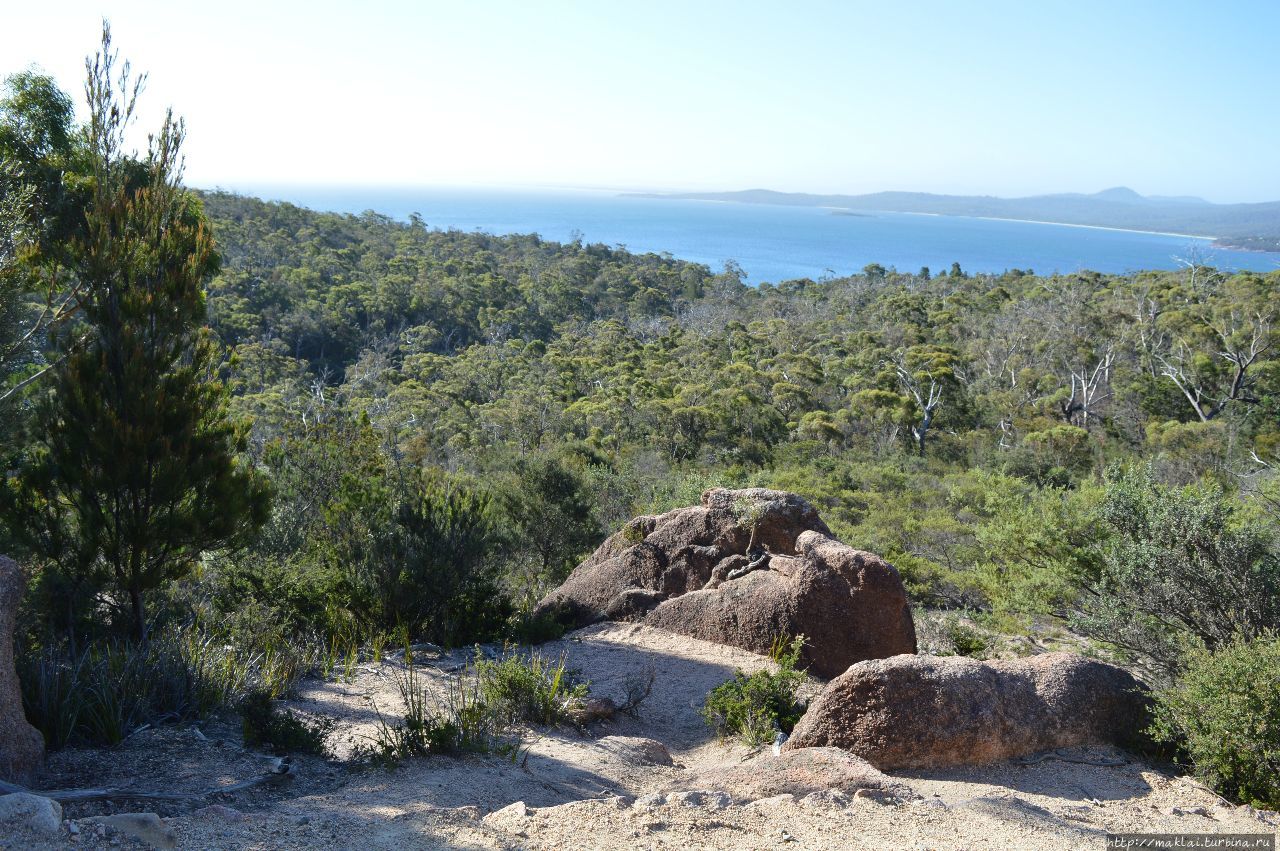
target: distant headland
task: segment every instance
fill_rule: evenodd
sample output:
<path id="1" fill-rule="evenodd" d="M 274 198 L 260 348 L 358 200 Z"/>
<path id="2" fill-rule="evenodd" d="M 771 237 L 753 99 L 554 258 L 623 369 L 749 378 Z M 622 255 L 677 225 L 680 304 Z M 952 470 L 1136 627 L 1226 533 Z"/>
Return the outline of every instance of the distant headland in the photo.
<path id="1" fill-rule="evenodd" d="M 1217 247 L 1251 250 L 1280 251 L 1280 201 L 1242 204 L 1218 204 L 1191 196 L 1144 196 L 1126 187 L 1117 187 L 1090 194 L 1070 193 L 1011 198 L 988 196 L 964 196 L 892 191 L 858 195 L 791 193 L 762 189 L 719 192 L 663 193 L 626 193 L 633 197 L 642 197 L 780 205 L 828 207 L 843 213 L 868 212 L 914 213 L 1019 220 L 1214 238 Z"/>

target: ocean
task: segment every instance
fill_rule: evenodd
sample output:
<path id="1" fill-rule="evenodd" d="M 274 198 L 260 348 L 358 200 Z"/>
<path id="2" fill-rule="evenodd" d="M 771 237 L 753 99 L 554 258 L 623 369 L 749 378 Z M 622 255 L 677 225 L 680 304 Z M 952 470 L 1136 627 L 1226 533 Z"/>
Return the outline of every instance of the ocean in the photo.
<path id="1" fill-rule="evenodd" d="M 1147 269 L 1174 269 L 1188 262 L 1212 265 L 1224 270 L 1280 270 L 1280 254 L 1213 249 L 1208 238 L 990 219 L 897 213 L 847 213 L 831 209 L 631 197 L 614 191 L 410 188 L 291 187 L 235 186 L 234 191 L 320 210 L 357 214 L 369 210 L 401 220 L 416 212 L 433 228 L 500 233 L 537 233 L 545 239 L 621 245 L 634 252 L 669 253 L 677 258 L 703 263 L 718 272 L 728 260 L 738 263 L 752 285 L 801 278 L 819 279 L 854 273 L 873 263 L 905 272 L 948 270 L 955 262 L 966 272 L 998 273 L 1013 268 L 1044 274 L 1091 270 L 1104 273 L 1121 273 Z"/>

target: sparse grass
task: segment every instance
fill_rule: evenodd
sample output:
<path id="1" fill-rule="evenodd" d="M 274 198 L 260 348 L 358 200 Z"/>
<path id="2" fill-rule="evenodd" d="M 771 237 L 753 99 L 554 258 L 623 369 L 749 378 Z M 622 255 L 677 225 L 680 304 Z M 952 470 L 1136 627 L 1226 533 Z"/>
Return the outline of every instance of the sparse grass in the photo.
<path id="1" fill-rule="evenodd" d="M 402 722 L 390 724 L 379 714 L 379 728 L 371 744 L 357 749 L 358 757 L 386 765 L 394 765 L 407 758 L 437 754 L 480 753 L 516 754 L 520 738 L 512 732 L 519 724 L 549 725 L 568 720 L 568 708 L 587 694 L 587 684 L 575 682 L 564 655 L 554 658 L 508 649 L 499 660 L 486 660 L 478 653 L 474 662 L 448 681 L 443 698 L 438 698 L 422 685 L 410 653 L 406 653 L 406 670 L 395 678 L 405 712 Z"/>
<path id="2" fill-rule="evenodd" d="M 19 674 L 27 716 L 55 750 L 70 743 L 115 744 L 143 725 L 203 718 L 221 707 L 234 705 L 255 689 L 274 697 L 285 694 L 308 666 L 301 654 L 281 642 L 254 651 L 225 643 L 220 637 L 195 625 L 161 632 L 144 645 L 124 641 L 102 642 L 75 653 L 56 646 L 19 657 Z"/>
<path id="3" fill-rule="evenodd" d="M 748 745 L 757 746 L 771 742 L 779 731 L 789 734 L 803 714 L 803 709 L 798 700 L 799 689 L 804 680 L 804 673 L 795 669 L 804 645 L 804 636 L 799 636 L 789 642 L 777 640 L 770 655 L 778 665 L 778 671 L 761 670 L 749 675 L 738 669 L 733 679 L 718 686 L 708 694 L 702 712 L 704 719 L 722 736 L 736 736 Z"/>
<path id="4" fill-rule="evenodd" d="M 443 700 L 436 699 L 420 682 L 410 654 L 406 655 L 407 662 L 405 672 L 396 676 L 396 682 L 405 709 L 404 720 L 395 724 L 388 723 L 379 711 L 378 731 L 371 743 L 356 749 L 356 757 L 392 767 L 407 758 L 441 754 L 501 752 L 514 754 L 516 745 L 501 738 L 501 727 L 495 714 L 485 703 L 481 695 L 479 682 L 472 669 L 464 670 L 458 677 L 449 679 L 448 690 Z"/>

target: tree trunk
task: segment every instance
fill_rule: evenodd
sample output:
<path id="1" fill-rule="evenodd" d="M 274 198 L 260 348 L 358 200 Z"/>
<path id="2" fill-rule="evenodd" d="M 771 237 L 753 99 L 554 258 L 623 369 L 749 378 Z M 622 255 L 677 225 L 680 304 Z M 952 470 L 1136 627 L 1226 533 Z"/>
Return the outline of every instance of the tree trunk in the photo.
<path id="1" fill-rule="evenodd" d="M 148 638 L 144 604 L 141 590 L 135 588 L 129 590 L 135 638 L 141 643 L 145 643 Z"/>

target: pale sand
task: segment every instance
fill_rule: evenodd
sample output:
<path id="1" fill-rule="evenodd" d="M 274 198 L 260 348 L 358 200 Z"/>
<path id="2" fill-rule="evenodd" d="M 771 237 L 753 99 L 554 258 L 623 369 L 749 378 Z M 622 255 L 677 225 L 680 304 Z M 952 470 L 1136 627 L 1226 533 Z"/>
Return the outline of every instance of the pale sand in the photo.
<path id="1" fill-rule="evenodd" d="M 696 712 L 708 690 L 731 676 L 735 667 L 753 671 L 771 663 L 755 654 L 638 626 L 606 623 L 541 648 L 546 653 L 568 652 L 571 666 L 592 682 L 593 693 L 618 697 L 626 677 L 653 664 L 657 679 L 638 716 L 594 725 L 586 734 L 571 729 L 530 735 L 516 762 L 501 757 L 431 758 L 412 761 L 395 770 L 359 770 L 306 760 L 292 789 L 241 795 L 225 803 L 243 812 L 243 818 L 175 812 L 169 820 L 182 848 L 523 849 L 624 849 L 1101 848 L 1105 831 L 1274 832 L 1276 816 L 1227 805 L 1207 790 L 1138 762 L 1106 768 L 1048 759 L 1031 765 L 1009 762 L 974 768 L 896 774 L 916 798 L 888 804 L 830 795 L 750 801 L 737 796 L 727 807 L 714 800 L 698 805 L 634 800 L 660 790 L 697 788 L 697 773 L 713 766 L 740 763 L 749 753 L 742 745 L 718 742 Z M 340 718 L 340 752 L 377 729 L 375 707 L 390 719 L 400 707 L 393 674 L 404 669 L 395 662 L 361 665 L 351 682 L 309 683 L 292 706 Z M 218 738 L 218 728 L 207 727 L 212 742 L 199 741 L 190 731 L 157 732 L 154 745 L 141 742 L 94 758 L 142 765 L 160 748 L 178 785 L 229 781 L 252 757 Z M 596 744 L 605 735 L 649 737 L 667 744 L 676 766 L 637 765 Z M 7 840 L 13 848 L 69 847 L 23 835 Z M 109 842 L 82 835 L 75 847 L 110 848 Z M 1203 808 L 1203 814 L 1169 815 L 1174 807 Z M 434 660 L 445 669 L 461 661 L 458 655 Z M 448 675 L 437 671 L 429 675 L 438 688 Z M 526 812 L 502 808 L 523 801 Z M 751 758 L 773 759 L 769 749 Z"/>

